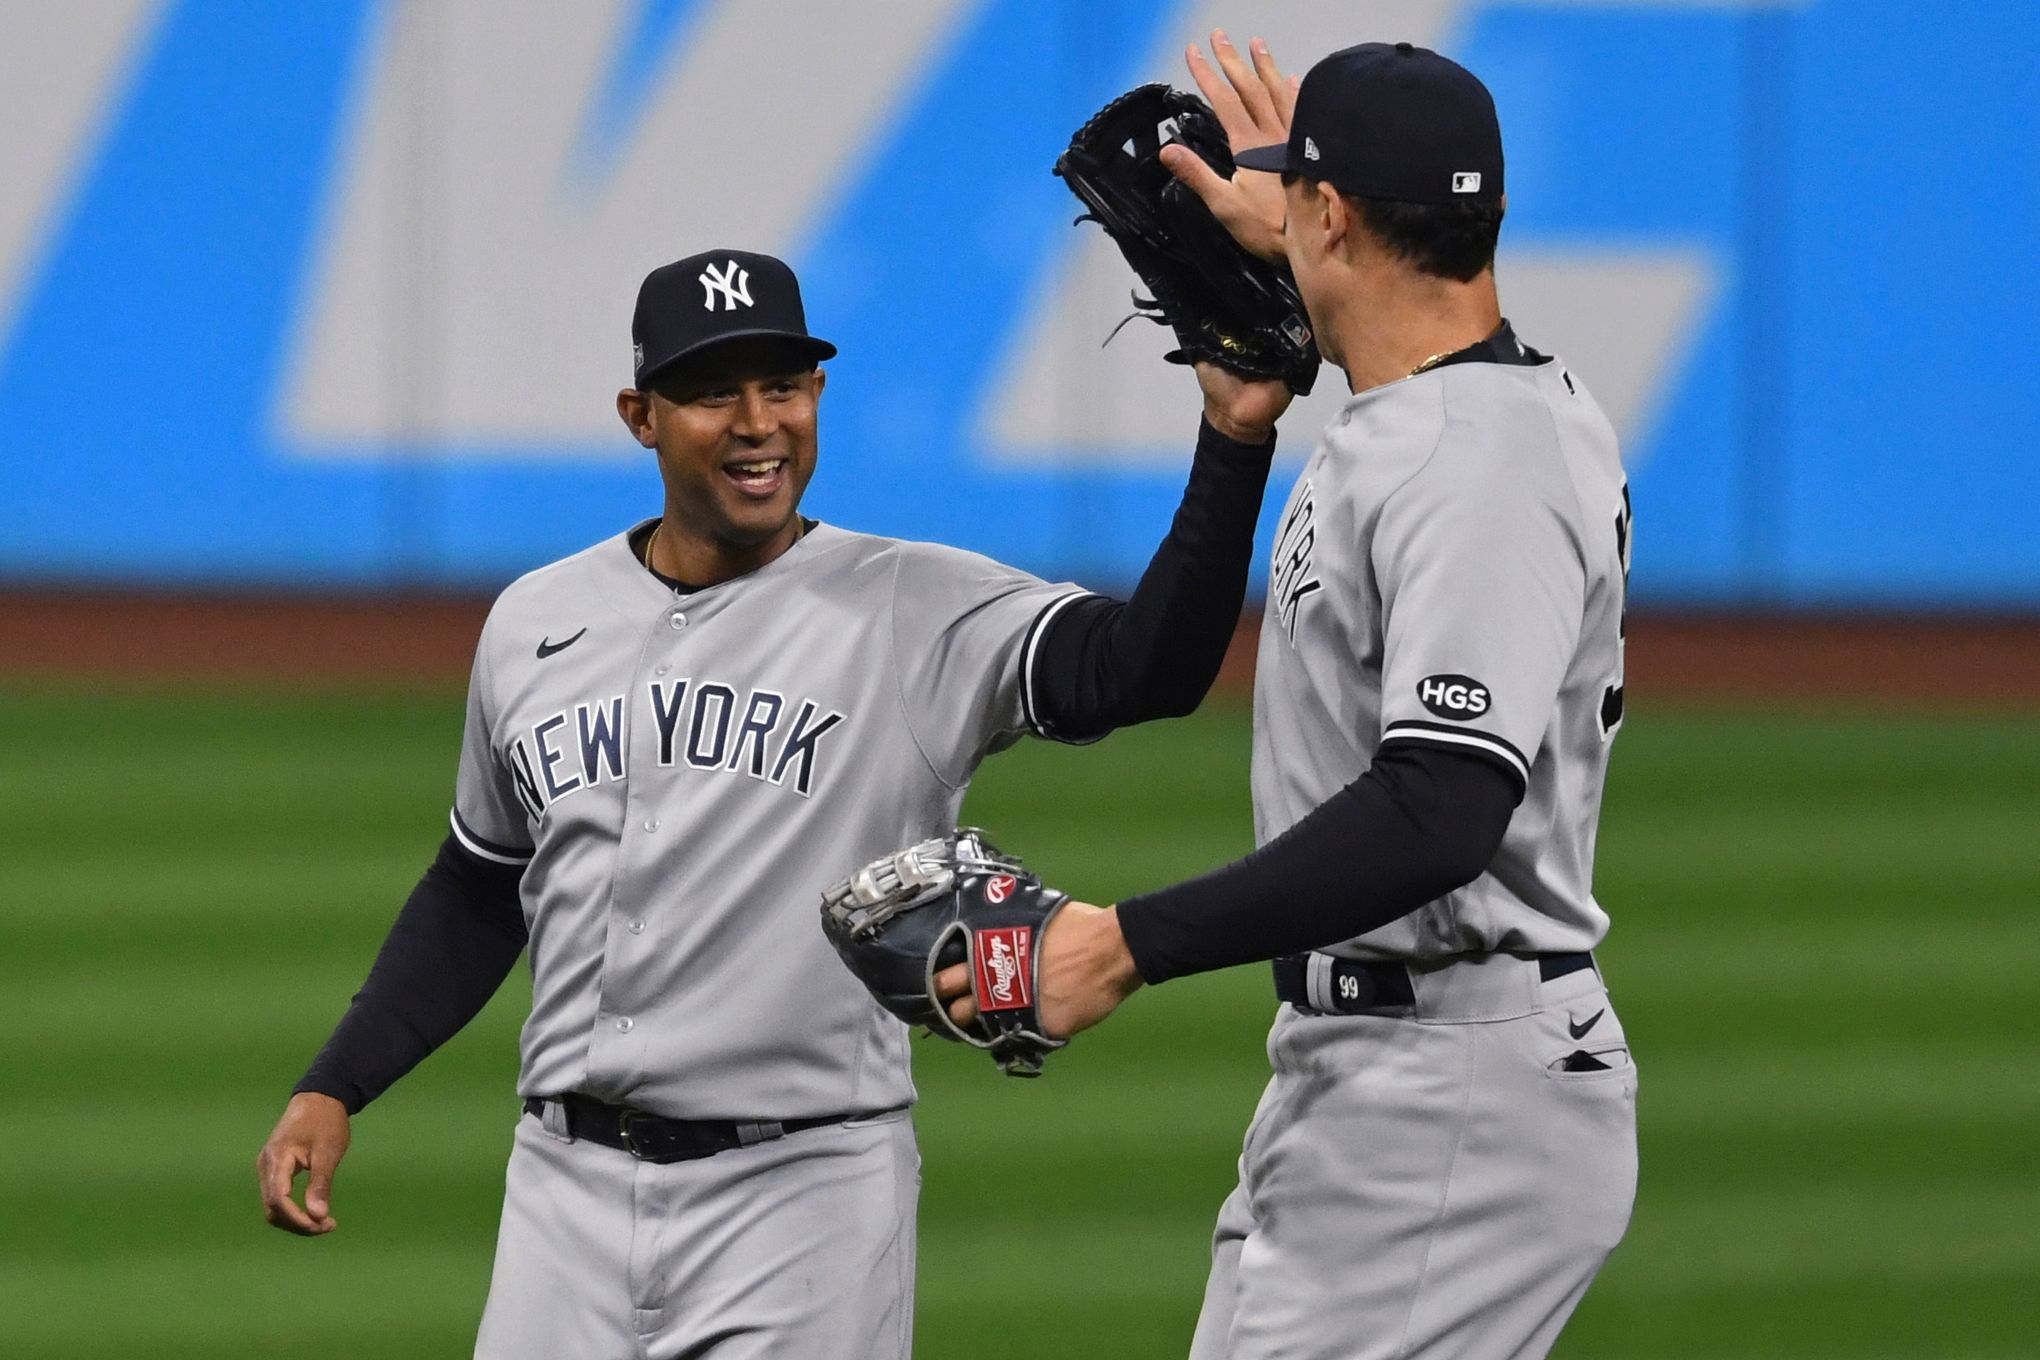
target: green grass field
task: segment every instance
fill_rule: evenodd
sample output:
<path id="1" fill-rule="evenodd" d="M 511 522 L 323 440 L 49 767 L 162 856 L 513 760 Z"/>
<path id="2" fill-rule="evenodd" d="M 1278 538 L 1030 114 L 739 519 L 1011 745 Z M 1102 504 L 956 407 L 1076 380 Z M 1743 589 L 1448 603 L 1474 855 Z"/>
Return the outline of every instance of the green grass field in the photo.
<path id="1" fill-rule="evenodd" d="M 395 908 L 440 840 L 459 721 L 459 696 L 305 698 L 136 691 L 78 697 L 18 686 L 0 691 L 0 1320 L 0 1352 L 19 1357 L 465 1356 L 487 1281 L 508 1134 L 519 987 L 361 1119 L 336 1192 L 337 1234 L 299 1241 L 261 1224 L 250 1164 L 290 1085 L 347 1001 Z M 2040 1004 L 2040 719 L 1657 712 L 1640 703 L 1619 745 L 1601 845 L 1600 891 L 1617 924 L 1602 956 L 1640 1058 L 1644 1175 L 1632 1231 L 1560 1346 L 1566 1357 L 2016 1357 L 2040 1352 Z M 919 1354 L 931 1357 L 1181 1356 L 1198 1306 L 1207 1233 L 1265 1072 L 1260 1040 L 1273 1007 L 1259 968 L 1155 988 L 1031 1084 L 1002 1081 L 979 1056 L 929 1042 L 919 1049 L 925 1170 Z M 989 765 L 969 812 L 1056 882 L 1103 900 L 1225 859 L 1248 844 L 1245 714 L 1224 707 L 1081 752 L 1029 745 Z"/>

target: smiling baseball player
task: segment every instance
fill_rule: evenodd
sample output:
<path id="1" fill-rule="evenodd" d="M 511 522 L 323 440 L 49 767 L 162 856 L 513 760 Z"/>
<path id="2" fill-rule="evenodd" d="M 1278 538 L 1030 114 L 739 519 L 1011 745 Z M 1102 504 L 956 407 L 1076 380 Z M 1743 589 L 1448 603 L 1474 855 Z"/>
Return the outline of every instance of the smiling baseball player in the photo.
<path id="1" fill-rule="evenodd" d="M 1411 44 L 1367 44 L 1328 56 L 1296 88 L 1258 41 L 1242 54 L 1219 33 L 1212 42 L 1223 76 L 1192 49 L 1191 70 L 1226 127 L 1240 170 L 1227 181 L 1180 147 L 1165 159 L 1250 251 L 1289 260 L 1324 357 L 1344 369 L 1354 395 L 1327 427 L 1279 519 L 1258 661 L 1252 776 L 1258 850 L 1210 875 L 1104 909 L 1068 903 L 1048 922 L 1039 952 L 1039 1024 L 1051 1040 L 1096 1024 L 1141 983 L 1271 958 L 1280 1010 L 1268 1045 L 1274 1072 L 1244 1143 L 1237 1187 L 1221 1210 L 1193 1358 L 1496 1360 L 1544 1355 L 1626 1227 L 1635 1189 L 1635 1067 L 1592 954 L 1609 924 L 1589 885 L 1610 741 L 1623 715 L 1622 624 L 1631 527 L 1626 485 L 1610 424 L 1566 365 L 1521 343 L 1500 313 L 1492 265 L 1504 204 L 1501 132 L 1490 94 L 1466 69 Z M 959 1023 L 975 1013 L 961 967 L 938 979 Z"/>
<path id="2" fill-rule="evenodd" d="M 512 583 L 491 609 L 475 657 L 448 840 L 397 919 L 360 993 L 295 1093 L 257 1163 L 266 1214 L 276 1226 L 311 1236 L 332 1230 L 330 1187 L 354 1114 L 479 1012 L 528 945 L 533 987 L 495 1272 L 475 1353 L 485 1357 L 907 1356 L 910 1346 L 918 1174 L 906 1032 L 838 964 L 814 923 L 814 903 L 843 866 L 950 828 L 978 761 L 1029 731 L 1075 741 L 1196 706 L 1214 677 L 1237 618 L 1272 446 L 1266 388 L 1201 369 L 1210 397 L 1181 511 L 1130 600 L 1111 600 L 948 548 L 871 536 L 801 518 L 797 507 L 817 463 L 817 410 L 834 347 L 809 334 L 794 274 L 769 256 L 721 249 L 655 270 L 643 283 L 634 320 L 635 378 L 616 405 L 634 439 L 657 454 L 664 513 Z M 310 1172 L 303 1205 L 292 1199 L 294 1177 Z"/>

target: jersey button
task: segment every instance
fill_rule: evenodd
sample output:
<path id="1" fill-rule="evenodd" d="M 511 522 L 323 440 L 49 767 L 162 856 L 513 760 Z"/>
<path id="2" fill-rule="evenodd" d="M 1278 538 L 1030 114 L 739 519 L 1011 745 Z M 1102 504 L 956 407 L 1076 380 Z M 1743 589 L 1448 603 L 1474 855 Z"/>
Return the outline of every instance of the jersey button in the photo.
<path id="1" fill-rule="evenodd" d="M 668 673 L 670 669 L 670 664 L 662 663 L 655 667 L 654 674 L 663 676 Z"/>
<path id="2" fill-rule="evenodd" d="M 615 1023 L 615 1028 L 622 1033 L 628 1033 L 634 1028 L 634 1021 L 629 1017 L 621 1017 Z"/>
<path id="3" fill-rule="evenodd" d="M 650 832 L 654 832 L 658 830 L 661 824 L 660 819 L 654 817 L 646 820 L 644 824 L 645 831 Z"/>
<path id="4" fill-rule="evenodd" d="M 627 928 L 630 933 L 634 935 L 640 935 L 645 931 L 646 923 L 642 920 L 634 920 L 629 922 Z"/>
<path id="5" fill-rule="evenodd" d="M 684 628 L 687 624 L 685 613 L 677 610 L 670 614 L 669 621 L 672 628 L 676 630 Z"/>

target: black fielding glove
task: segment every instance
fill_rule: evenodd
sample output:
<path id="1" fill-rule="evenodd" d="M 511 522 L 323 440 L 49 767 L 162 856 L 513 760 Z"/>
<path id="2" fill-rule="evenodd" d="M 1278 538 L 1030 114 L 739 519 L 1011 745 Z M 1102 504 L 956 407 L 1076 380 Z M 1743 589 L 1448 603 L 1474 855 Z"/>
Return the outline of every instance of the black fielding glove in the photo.
<path id="1" fill-rule="evenodd" d="M 1322 361 L 1289 268 L 1259 258 L 1242 248 L 1197 196 L 1173 176 L 1160 159 L 1161 147 L 1176 142 L 1197 154 L 1221 176 L 1229 179 L 1236 169 L 1227 139 L 1209 105 L 1198 97 L 1155 82 L 1137 88 L 1112 101 L 1076 132 L 1053 169 L 1089 209 L 1083 218 L 1099 222 L 1153 296 L 1133 299 L 1138 313 L 1174 329 L 1180 348 L 1167 356 L 1173 362 L 1209 361 L 1249 378 L 1280 378 L 1299 396 L 1310 392 Z"/>
<path id="2" fill-rule="evenodd" d="M 911 1025 L 925 1026 L 937 1035 L 988 1050 L 1007 1076 L 1039 1076 L 1045 1055 L 1067 1043 L 1044 1034 L 1037 1013 L 1039 943 L 1049 921 L 1069 898 L 1045 886 L 1016 859 L 1002 855 L 974 828 L 960 828 L 949 836 L 928 840 L 875 861 L 825 891 L 821 924 L 841 958 L 884 1008 Z M 958 1027 L 935 992 L 934 976 L 945 967 L 968 962 L 979 1017 L 968 1026 Z"/>

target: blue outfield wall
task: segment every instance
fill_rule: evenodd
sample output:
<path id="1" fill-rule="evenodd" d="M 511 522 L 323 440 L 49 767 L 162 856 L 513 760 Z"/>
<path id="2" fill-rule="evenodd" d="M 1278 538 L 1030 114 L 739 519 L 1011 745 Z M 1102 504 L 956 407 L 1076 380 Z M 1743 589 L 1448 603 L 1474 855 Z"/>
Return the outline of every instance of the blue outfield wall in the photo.
<path id="1" fill-rule="evenodd" d="M 0 167 L 15 183 L 0 219 L 0 580 L 247 587 L 492 586 L 656 510 L 656 476 L 607 410 L 625 368 L 629 297 L 645 267 L 715 243 L 778 249 L 802 270 L 813 326 L 836 341 L 812 512 L 850 527 L 961 543 L 1048 574 L 1113 585 L 1134 579 L 1173 509 L 1196 406 L 1132 335 L 1099 358 L 1095 318 L 1056 310 L 1132 277 L 1085 273 L 1073 199 L 1046 171 L 1072 127 L 1130 82 L 1160 73 L 1218 9 L 1150 0 L 897 0 L 867 49 L 822 0 L 805 26 L 745 0 L 607 0 L 570 11 L 544 3 L 160 0 L 118 7 L 20 6 L 0 15 Z M 1503 114 L 1512 198 L 1501 272 L 1504 301 L 1531 342 L 1558 349 L 1609 403 L 1625 438 L 1639 525 L 1634 590 L 1647 603 L 2040 608 L 2040 364 L 2031 340 L 2040 177 L 2028 116 L 2040 7 L 2018 2 L 1422 0 L 1396 12 L 1489 80 Z M 1405 35 L 1347 28 L 1360 6 L 1239 5 L 1238 33 L 1265 19 L 1297 67 L 1339 42 Z M 1286 426 L 1277 495 L 1308 446 L 1322 399 Z M 90 75 L 89 98 L 32 86 L 56 53 Z"/>

